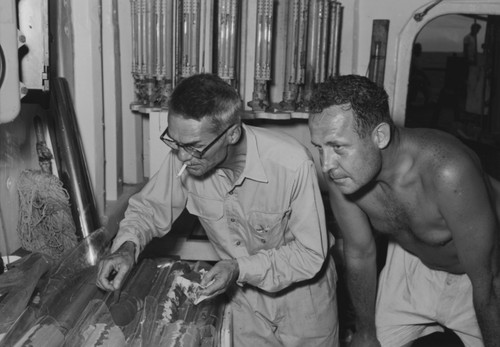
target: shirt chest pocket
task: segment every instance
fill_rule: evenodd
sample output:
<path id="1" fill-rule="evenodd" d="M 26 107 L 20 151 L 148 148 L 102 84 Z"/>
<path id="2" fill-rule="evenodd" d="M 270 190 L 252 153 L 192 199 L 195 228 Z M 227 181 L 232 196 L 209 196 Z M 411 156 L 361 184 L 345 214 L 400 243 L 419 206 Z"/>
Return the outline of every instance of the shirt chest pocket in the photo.
<path id="1" fill-rule="evenodd" d="M 197 216 L 201 219 L 207 220 L 212 222 L 220 220 L 223 216 L 223 205 L 221 201 L 206 198 L 198 196 L 191 194 L 189 194 L 186 207 L 190 213 Z"/>
<path id="2" fill-rule="evenodd" d="M 285 233 L 287 225 L 289 212 L 287 211 L 273 213 L 252 211 L 249 215 L 249 222 L 253 239 L 252 247 L 254 250 L 274 248 L 283 245 L 285 238 Z"/>

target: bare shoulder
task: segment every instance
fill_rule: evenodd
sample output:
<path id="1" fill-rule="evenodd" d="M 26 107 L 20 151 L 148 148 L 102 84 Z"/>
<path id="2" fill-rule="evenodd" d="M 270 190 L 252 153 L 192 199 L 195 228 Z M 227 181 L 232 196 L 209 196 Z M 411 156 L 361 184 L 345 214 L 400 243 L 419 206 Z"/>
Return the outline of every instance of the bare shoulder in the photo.
<path id="1" fill-rule="evenodd" d="M 473 151 L 457 138 L 452 135 L 438 130 L 430 129 L 408 129 L 405 132 L 405 141 L 414 154 L 414 160 L 424 182 L 430 184 L 435 188 L 444 188 L 449 184 L 453 185 L 472 175 L 483 176 L 481 165 L 479 158 Z"/>

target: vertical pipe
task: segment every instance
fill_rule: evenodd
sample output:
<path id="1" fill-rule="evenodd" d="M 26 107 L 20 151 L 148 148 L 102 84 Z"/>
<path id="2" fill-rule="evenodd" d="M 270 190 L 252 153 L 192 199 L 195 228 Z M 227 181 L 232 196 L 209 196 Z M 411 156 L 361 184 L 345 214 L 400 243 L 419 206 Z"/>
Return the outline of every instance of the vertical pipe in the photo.
<path id="1" fill-rule="evenodd" d="M 143 30 L 144 32 L 143 23 L 143 0 L 137 0 L 136 3 L 137 30 L 137 46 L 138 50 L 137 69 L 137 74 L 139 79 L 142 79 L 144 77 L 143 72 L 144 55 L 143 38 Z"/>
<path id="2" fill-rule="evenodd" d="M 82 144 L 77 121 L 67 81 L 63 78 L 55 78 L 51 84 L 51 107 L 54 111 L 53 114 L 54 124 L 53 128 L 55 132 L 54 140 L 57 144 L 52 147 L 56 149 L 55 157 L 57 161 L 57 166 L 59 173 L 59 177 L 68 191 L 71 199 L 71 207 L 79 238 L 86 238 L 91 233 L 99 228 L 100 223 L 95 200 Z"/>
<path id="3" fill-rule="evenodd" d="M 236 45 L 237 25 L 238 11 L 237 0 L 229 0 L 230 12 L 229 35 L 228 42 L 229 40 L 229 58 L 228 75 L 230 80 L 234 81 L 236 77 L 235 75 L 236 55 Z"/>
<path id="4" fill-rule="evenodd" d="M 306 44 L 307 40 L 308 26 L 308 22 L 309 0 L 301 0 L 300 4 L 298 41 L 297 46 L 295 69 L 295 83 L 300 84 L 305 84 L 305 74 L 306 62 L 307 46 Z"/>
<path id="5" fill-rule="evenodd" d="M 189 76 L 193 75 L 193 74 L 197 73 L 197 64 L 198 56 L 197 51 L 198 47 L 197 43 L 198 37 L 198 29 L 197 31 L 198 21 L 197 0 L 190 0 L 191 2 L 189 20 L 190 31 L 189 44 Z"/>
<path id="6" fill-rule="evenodd" d="M 215 0 L 206 0 L 207 4 L 205 18 L 206 16 L 206 21 L 205 26 L 200 30 L 203 30 L 205 35 L 205 39 L 202 45 L 204 52 L 205 71 L 210 72 L 214 72 L 217 70 L 217 66 L 214 67 L 214 59 L 216 59 L 216 50 L 214 42 L 215 37 L 212 34 L 214 30 L 214 21 L 218 21 L 217 17 L 214 16 L 215 9 Z"/>
<path id="7" fill-rule="evenodd" d="M 338 75 L 339 71 L 340 36 L 340 32 L 342 17 L 342 8 L 340 3 L 335 0 L 330 0 L 330 15 L 331 19 L 330 24 L 330 38 L 329 45 L 328 72 L 328 76 L 334 76 Z"/>
<path id="8" fill-rule="evenodd" d="M 163 53 L 163 58 L 162 60 L 165 77 L 171 84 L 172 74 L 172 64 L 171 60 L 172 52 L 172 32 L 171 28 L 172 22 L 171 0 L 162 0 L 162 14 L 163 12 L 162 21 L 162 27 L 163 47 L 162 45 Z"/>
<path id="9" fill-rule="evenodd" d="M 147 64 L 146 69 L 147 78 L 151 79 L 154 78 L 154 70 L 155 72 L 154 65 L 155 65 L 154 61 L 156 57 L 155 46 L 154 32 L 155 32 L 154 18 L 155 12 L 155 1 L 148 1 L 146 9 L 146 26 L 147 30 L 146 35 L 146 43 L 147 41 L 146 49 L 147 61 L 146 59 Z"/>
<path id="10" fill-rule="evenodd" d="M 173 78 L 172 86 L 174 89 L 181 75 L 182 57 L 182 41 L 181 36 L 183 31 L 182 30 L 183 13 L 182 8 L 182 0 L 173 0 L 173 15 L 172 28 L 173 32 L 172 39 L 172 47 L 174 47 L 175 52 L 173 62 L 172 60 Z"/>
<path id="11" fill-rule="evenodd" d="M 258 2 L 257 7 L 258 5 L 257 13 L 256 46 L 255 52 L 254 57 L 255 55 L 255 79 L 260 81 L 261 77 L 261 69 L 262 51 L 261 53 L 262 47 L 262 43 L 261 45 L 262 37 L 262 28 L 261 30 L 262 22 L 262 11 L 263 13 L 262 6 L 262 0 L 258 0 Z"/>
<path id="12" fill-rule="evenodd" d="M 156 42 L 154 37 L 155 29 L 155 1 L 150 1 L 146 0 L 144 8 L 144 27 L 145 29 L 144 34 L 145 52 L 144 66 L 145 82 L 144 80 L 146 103 L 148 106 L 152 106 L 155 102 L 156 87 L 155 84 L 155 60 L 156 56 L 155 47 Z"/>
<path id="13" fill-rule="evenodd" d="M 200 46 L 200 17 L 201 19 L 200 10 L 200 0 L 193 0 L 192 7 L 192 26 L 193 32 L 191 46 L 191 75 L 195 74 L 199 72 Z"/>
<path id="14" fill-rule="evenodd" d="M 231 14 L 230 1 L 226 0 L 224 2 L 224 35 L 225 46 L 224 49 L 224 70 L 226 82 L 230 80 L 229 71 L 231 47 L 231 43 L 230 28 Z"/>
<path id="15" fill-rule="evenodd" d="M 300 0 L 287 1 L 287 21 L 286 25 L 287 29 L 286 45 L 285 68 L 284 78 L 283 99 L 279 106 L 284 110 L 295 110 L 295 101 L 296 97 L 295 93 L 296 85 L 296 68 L 297 58 L 296 60 L 298 38 L 300 29 L 298 25 L 299 21 L 299 6 Z"/>
<path id="16" fill-rule="evenodd" d="M 205 58 L 205 49 L 204 45 L 206 40 L 206 33 L 205 29 L 207 20 L 207 12 L 208 2 L 210 2 L 205 0 L 200 2 L 200 22 L 199 26 L 200 28 L 199 51 L 199 56 L 198 65 L 200 73 L 206 73 Z"/>
<path id="17" fill-rule="evenodd" d="M 316 2 L 315 19 L 314 23 L 315 25 L 313 30 L 315 31 L 315 39 L 312 44 L 313 50 L 312 54 L 313 76 L 313 82 L 312 89 L 314 86 L 314 84 L 318 83 L 319 79 L 320 66 L 319 63 L 320 59 L 321 41 L 321 29 L 322 19 L 320 15 L 322 8 L 322 0 L 312 0 Z"/>
<path id="18" fill-rule="evenodd" d="M 191 69 L 192 65 L 191 59 L 193 59 L 192 43 L 194 39 L 193 26 L 192 24 L 193 20 L 193 0 L 183 0 L 188 3 L 187 14 L 187 19 L 186 23 L 187 27 L 186 56 L 186 73 L 185 77 L 191 76 Z"/>
<path id="19" fill-rule="evenodd" d="M 317 63 L 316 62 L 317 58 L 318 26 L 318 0 L 311 0 L 309 4 L 308 22 L 307 43 L 306 68 L 305 69 L 305 84 L 304 89 L 303 110 L 305 111 L 309 111 L 309 101 L 311 96 L 315 81 Z"/>
<path id="20" fill-rule="evenodd" d="M 131 8 L 131 22 L 132 56 L 132 74 L 135 76 L 138 72 L 137 62 L 138 58 L 138 54 L 137 33 L 137 25 L 138 27 L 137 18 L 137 1 L 135 0 L 130 0 Z"/>
<path id="21" fill-rule="evenodd" d="M 146 78 L 147 72 L 147 54 L 148 50 L 147 35 L 147 16 L 146 12 L 147 0 L 142 0 L 141 3 L 141 68 L 142 76 Z"/>
<path id="22" fill-rule="evenodd" d="M 189 25 L 190 14 L 189 12 L 190 0 L 179 1 L 182 5 L 182 40 L 181 44 L 182 56 L 182 63 L 181 61 L 182 66 L 181 77 L 188 77 L 189 75 L 188 67 L 189 63 L 188 58 L 189 60 L 189 44 L 190 40 L 189 33 L 190 26 Z"/>
<path id="23" fill-rule="evenodd" d="M 320 83 L 325 81 L 326 75 L 327 58 L 328 42 L 328 29 L 329 9 L 328 0 L 321 0 L 319 6 L 319 34 L 318 61 L 317 74 L 315 80 L 316 83 Z"/>
<path id="24" fill-rule="evenodd" d="M 255 70 L 253 100 L 247 104 L 255 111 L 265 111 L 269 105 L 267 89 L 267 81 L 270 80 L 272 37 L 273 9 L 273 0 L 258 0 L 257 15 L 256 52 L 255 51 L 256 60 L 254 70 Z"/>
<path id="25" fill-rule="evenodd" d="M 226 37 L 225 39 L 226 30 L 225 29 L 227 25 L 226 20 L 226 0 L 218 0 L 218 17 L 219 15 L 218 24 L 218 33 L 217 56 L 218 76 L 225 80 L 227 79 L 226 64 L 226 60 L 225 62 L 226 56 L 225 52 L 226 44 Z"/>
<path id="26" fill-rule="evenodd" d="M 160 80 L 164 78 L 162 71 L 163 62 L 162 59 L 162 38 L 164 40 L 162 33 L 162 27 L 161 29 L 163 12 L 162 9 L 162 0 L 155 0 L 155 5 L 154 26 L 155 30 L 154 34 L 155 50 L 154 75 L 156 80 Z"/>
<path id="27" fill-rule="evenodd" d="M 373 20 L 372 33 L 372 37 L 370 57 L 370 62 L 368 74 L 369 79 L 376 83 L 380 86 L 383 86 L 384 80 L 387 45 L 390 20 Z"/>
<path id="28" fill-rule="evenodd" d="M 272 47 L 272 27 L 273 23 L 272 8 L 272 3 L 270 4 L 268 3 L 266 10 L 264 20 L 265 18 L 265 47 L 264 52 L 266 53 L 264 62 L 265 70 L 265 79 L 270 81 L 271 77 L 271 69 Z"/>

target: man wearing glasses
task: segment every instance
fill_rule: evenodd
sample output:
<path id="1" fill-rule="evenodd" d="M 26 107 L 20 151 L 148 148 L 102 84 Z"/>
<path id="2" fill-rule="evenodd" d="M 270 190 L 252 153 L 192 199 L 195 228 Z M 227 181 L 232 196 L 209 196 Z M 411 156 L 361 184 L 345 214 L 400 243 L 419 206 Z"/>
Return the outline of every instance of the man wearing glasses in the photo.
<path id="1" fill-rule="evenodd" d="M 242 124 L 239 114 L 241 100 L 235 89 L 214 74 L 200 74 L 185 79 L 173 91 L 169 104 L 168 126 L 160 137 L 170 149 L 159 170 L 141 191 L 130 199 L 128 208 L 112 247 L 113 254 L 99 264 L 98 287 L 112 291 L 118 289 L 140 253 L 148 242 L 169 232 L 173 223 L 185 208 L 199 219 L 221 260 L 204 276 L 202 284 L 207 286 L 202 295 L 214 296 L 225 292 L 231 300 L 234 326 L 233 332 L 234 346 L 338 346 L 338 333 L 335 267 L 328 248 L 334 244 L 326 230 L 323 205 L 314 164 L 309 152 L 294 139 L 284 134 Z M 113 280 L 107 279 L 112 271 L 118 272 Z"/>

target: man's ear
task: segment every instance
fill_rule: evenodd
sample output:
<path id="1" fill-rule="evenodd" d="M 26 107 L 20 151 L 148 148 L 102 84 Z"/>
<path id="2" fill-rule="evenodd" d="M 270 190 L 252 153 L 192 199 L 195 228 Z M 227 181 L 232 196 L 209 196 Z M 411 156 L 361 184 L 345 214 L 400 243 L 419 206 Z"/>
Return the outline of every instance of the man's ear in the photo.
<path id="1" fill-rule="evenodd" d="M 241 129 L 241 125 L 238 125 L 237 124 L 233 125 L 233 128 L 228 131 L 229 138 L 229 142 L 231 145 L 236 144 L 239 140 L 240 139 L 242 130 Z"/>
<path id="2" fill-rule="evenodd" d="M 373 130 L 372 135 L 372 140 L 376 146 L 380 149 L 383 149 L 387 147 L 390 142 L 391 138 L 391 134 L 390 127 L 387 123 L 383 122 L 382 122 Z"/>

